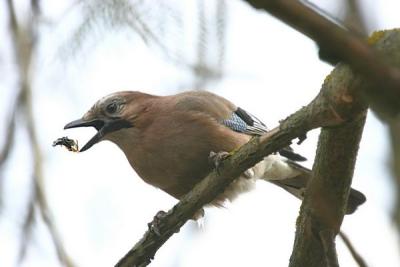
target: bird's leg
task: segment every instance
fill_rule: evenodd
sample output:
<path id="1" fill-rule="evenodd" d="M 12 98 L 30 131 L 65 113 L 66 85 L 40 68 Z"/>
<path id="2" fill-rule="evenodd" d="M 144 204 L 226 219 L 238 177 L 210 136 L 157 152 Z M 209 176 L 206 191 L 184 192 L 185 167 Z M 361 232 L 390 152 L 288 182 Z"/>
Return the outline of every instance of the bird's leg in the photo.
<path id="1" fill-rule="evenodd" d="M 217 153 L 213 151 L 211 151 L 208 158 L 210 163 L 213 164 L 217 172 L 220 170 L 218 170 L 221 165 L 222 161 L 229 157 L 230 154 L 228 152 L 222 151 Z"/>
<path id="2" fill-rule="evenodd" d="M 148 223 L 148 227 L 150 231 L 154 232 L 157 236 L 161 236 L 160 227 L 160 223 L 162 219 L 163 218 L 165 217 L 167 213 L 161 210 L 162 211 L 157 212 L 157 213 L 154 217 L 152 221 L 153 222 Z"/>

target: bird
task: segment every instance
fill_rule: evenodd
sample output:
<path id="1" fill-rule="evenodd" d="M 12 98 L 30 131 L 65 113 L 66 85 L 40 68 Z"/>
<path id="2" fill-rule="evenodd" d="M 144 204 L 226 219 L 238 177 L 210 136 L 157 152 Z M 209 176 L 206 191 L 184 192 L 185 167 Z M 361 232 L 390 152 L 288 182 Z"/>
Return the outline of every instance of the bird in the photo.
<path id="1" fill-rule="evenodd" d="M 131 166 L 139 176 L 147 183 L 167 193 L 176 199 L 180 199 L 192 189 L 214 169 L 215 165 L 210 163 L 210 156 L 221 155 L 214 152 L 229 152 L 237 149 L 246 143 L 254 136 L 263 135 L 269 131 L 265 124 L 258 118 L 219 95 L 203 90 L 193 90 L 172 95 L 162 96 L 154 95 L 138 91 L 121 91 L 110 94 L 100 99 L 79 119 L 66 124 L 64 129 L 80 127 L 93 127 L 98 131 L 79 151 L 84 152 L 100 141 L 107 140 L 113 142 L 122 150 Z M 264 180 L 272 183 L 286 190 L 298 198 L 302 199 L 312 171 L 298 163 L 307 159 L 296 153 L 288 146 L 268 156 L 237 178 L 219 195 L 208 205 L 220 207 L 227 201 L 233 201 L 238 195 L 253 190 L 256 180 Z M 355 189 L 351 188 L 345 213 L 350 214 L 366 201 L 364 194 Z M 196 220 L 204 215 L 203 208 L 192 218 Z"/>

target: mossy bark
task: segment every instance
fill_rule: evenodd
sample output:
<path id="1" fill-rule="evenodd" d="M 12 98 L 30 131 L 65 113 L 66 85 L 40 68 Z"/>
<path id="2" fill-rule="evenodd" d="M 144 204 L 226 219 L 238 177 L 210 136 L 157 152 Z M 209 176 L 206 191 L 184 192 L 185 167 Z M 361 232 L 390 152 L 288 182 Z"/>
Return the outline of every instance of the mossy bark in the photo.
<path id="1" fill-rule="evenodd" d="M 302 204 L 299 217 L 297 221 L 297 228 L 293 251 L 289 266 L 293 267 L 302 266 L 317 267 L 328 266 L 327 261 L 331 258 L 324 249 L 326 245 L 320 233 L 330 232 L 335 235 L 328 241 L 334 243 L 334 237 L 339 231 L 344 216 L 356 159 L 359 144 L 365 120 L 365 116 L 364 116 L 340 126 L 322 129 L 320 134 L 316 157 L 313 168 L 313 175 L 305 194 L 305 198 Z M 332 253 L 336 254 L 333 248 L 328 249 L 328 253 Z"/>

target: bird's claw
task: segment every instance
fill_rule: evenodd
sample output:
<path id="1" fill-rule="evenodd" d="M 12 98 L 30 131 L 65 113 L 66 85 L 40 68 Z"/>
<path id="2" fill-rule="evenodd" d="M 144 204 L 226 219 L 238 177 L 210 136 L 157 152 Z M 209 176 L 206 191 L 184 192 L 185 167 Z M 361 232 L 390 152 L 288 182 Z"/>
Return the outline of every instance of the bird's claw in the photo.
<path id="1" fill-rule="evenodd" d="M 303 141 L 306 140 L 307 136 L 305 132 L 304 134 L 303 134 L 299 136 L 298 135 L 298 140 L 297 144 L 299 145 L 302 144 Z"/>
<path id="2" fill-rule="evenodd" d="M 255 174 L 253 170 L 254 169 L 249 168 L 251 169 L 246 170 L 243 174 L 245 178 L 249 179 L 253 178 Z"/>
<path id="3" fill-rule="evenodd" d="M 221 165 L 222 161 L 229 157 L 230 154 L 228 152 L 222 151 L 217 153 L 213 151 L 211 151 L 209 155 L 209 161 L 212 165 L 213 164 L 217 171 Z"/>
<path id="4" fill-rule="evenodd" d="M 157 236 L 161 236 L 160 225 L 161 220 L 165 217 L 167 213 L 161 210 L 162 211 L 157 212 L 157 213 L 154 217 L 152 221 L 153 222 L 148 223 L 148 227 L 150 231 L 154 232 Z"/>

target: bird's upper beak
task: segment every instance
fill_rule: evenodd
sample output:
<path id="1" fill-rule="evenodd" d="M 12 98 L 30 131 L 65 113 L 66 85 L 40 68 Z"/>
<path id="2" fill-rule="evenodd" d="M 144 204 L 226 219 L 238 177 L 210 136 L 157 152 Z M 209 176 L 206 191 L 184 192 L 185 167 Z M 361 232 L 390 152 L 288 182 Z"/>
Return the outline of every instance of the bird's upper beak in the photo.
<path id="1" fill-rule="evenodd" d="M 129 128 L 133 126 L 129 121 L 119 118 L 105 118 L 87 119 L 83 118 L 71 122 L 65 125 L 63 129 L 67 129 L 81 127 L 94 127 L 98 132 L 80 149 L 80 153 L 81 152 L 85 151 L 101 140 L 106 134 L 125 128 Z"/>

